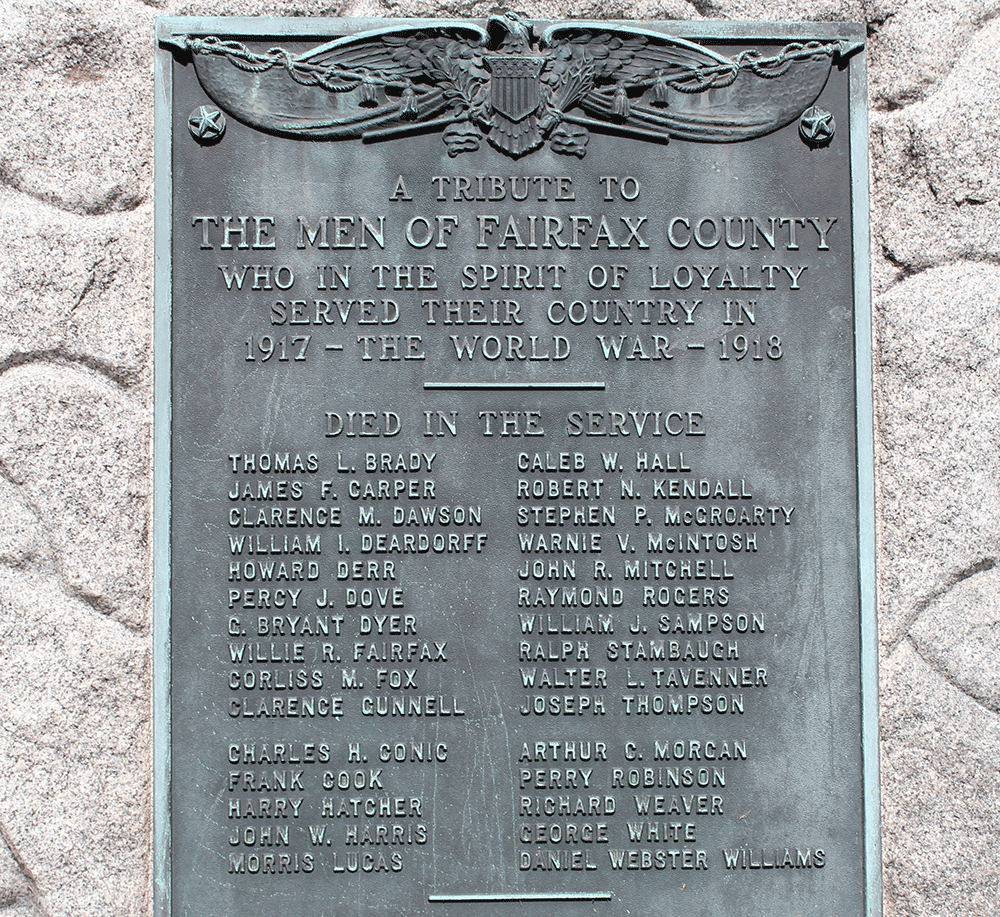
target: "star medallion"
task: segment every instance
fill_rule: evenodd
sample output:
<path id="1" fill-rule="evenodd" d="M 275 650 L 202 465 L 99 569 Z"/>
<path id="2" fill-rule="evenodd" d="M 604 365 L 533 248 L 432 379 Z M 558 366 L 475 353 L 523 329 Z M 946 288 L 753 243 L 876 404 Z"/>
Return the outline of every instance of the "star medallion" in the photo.
<path id="1" fill-rule="evenodd" d="M 803 113 L 800 120 L 799 131 L 801 138 L 812 146 L 819 146 L 830 142 L 834 135 L 836 127 L 835 120 L 831 112 L 812 106 Z"/>
<path id="2" fill-rule="evenodd" d="M 191 112 L 188 121 L 188 126 L 192 137 L 200 143 L 205 145 L 217 142 L 224 134 L 226 127 L 226 117 L 219 109 L 203 105 Z"/>

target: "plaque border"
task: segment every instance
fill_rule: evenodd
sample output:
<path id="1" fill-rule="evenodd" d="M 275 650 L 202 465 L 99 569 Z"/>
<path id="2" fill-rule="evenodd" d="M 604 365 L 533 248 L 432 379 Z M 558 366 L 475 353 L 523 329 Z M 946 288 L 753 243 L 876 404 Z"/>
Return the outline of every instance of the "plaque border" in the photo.
<path id="1" fill-rule="evenodd" d="M 249 39 L 262 37 L 328 40 L 331 36 L 387 26 L 425 26 L 443 21 L 423 18 L 375 19 L 243 17 L 158 17 L 156 21 L 154 131 L 154 251 L 152 579 L 152 892 L 154 917 L 171 917 L 171 816 L 170 601 L 171 567 L 170 535 L 172 407 L 171 403 L 173 86 L 172 81 L 173 52 L 159 43 L 176 35 L 202 33 Z M 855 399 L 857 457 L 860 661 L 865 917 L 881 917 L 883 910 L 880 799 L 876 548 L 870 210 L 866 47 L 847 61 L 850 106 L 849 145 L 853 238 Z M 693 41 L 792 41 L 800 39 L 849 39 L 866 42 L 864 24 L 835 22 L 642 21 L 608 20 L 607 25 L 669 27 L 672 36 Z"/>

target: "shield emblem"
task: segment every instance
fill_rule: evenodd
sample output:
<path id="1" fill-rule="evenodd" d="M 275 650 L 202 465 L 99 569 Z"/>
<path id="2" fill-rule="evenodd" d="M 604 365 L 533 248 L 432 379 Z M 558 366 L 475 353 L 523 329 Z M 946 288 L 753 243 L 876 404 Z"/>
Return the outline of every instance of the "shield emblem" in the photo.
<path id="1" fill-rule="evenodd" d="M 539 92 L 539 76 L 545 62 L 544 58 L 512 56 L 485 56 L 484 61 L 491 74 L 490 93 L 492 109 L 514 122 L 519 122 L 537 111 L 540 103 Z"/>

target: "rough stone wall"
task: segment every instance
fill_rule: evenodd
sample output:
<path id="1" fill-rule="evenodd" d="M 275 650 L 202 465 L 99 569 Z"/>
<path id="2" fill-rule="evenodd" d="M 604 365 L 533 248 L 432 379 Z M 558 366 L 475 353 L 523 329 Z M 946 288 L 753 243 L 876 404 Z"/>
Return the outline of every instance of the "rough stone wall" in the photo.
<path id="1" fill-rule="evenodd" d="M 148 0 L 0 0 L 0 740 L 0 917 L 132 917 L 150 909 L 150 639 L 149 562 L 152 284 L 153 20 L 156 15 L 488 15 L 492 4 L 471 2 L 454 7 L 402 0 L 255 2 Z M 996 431 L 1000 426 L 1000 120 L 1000 0 L 803 0 L 799 4 L 750 0 L 582 0 L 576 5 L 545 0 L 527 12 L 539 18 L 862 20 L 869 24 L 881 653 L 881 710 L 885 912 L 892 917 L 965 917 L 998 913 L 1000 885 L 994 852 L 1000 833 L 1000 569 L 996 568 L 1000 491 Z"/>

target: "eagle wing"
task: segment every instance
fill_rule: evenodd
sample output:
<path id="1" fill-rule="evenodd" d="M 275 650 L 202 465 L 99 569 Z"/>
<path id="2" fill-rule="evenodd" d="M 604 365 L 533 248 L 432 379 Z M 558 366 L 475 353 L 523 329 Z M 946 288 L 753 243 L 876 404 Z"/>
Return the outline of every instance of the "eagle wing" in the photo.
<path id="1" fill-rule="evenodd" d="M 618 131 L 665 141 L 671 137 L 701 142 L 729 142 L 762 136 L 789 124 L 816 100 L 827 82 L 834 57 L 848 51 L 841 42 L 789 44 L 770 58 L 748 51 L 731 58 L 694 43 L 655 31 L 632 27 L 620 27 L 597 21 L 557 24 L 543 31 L 541 42 L 553 57 L 552 74 L 544 77 L 557 88 L 572 81 L 568 75 L 588 66 L 593 72 L 564 107 L 565 119 L 597 130 Z M 583 114 L 566 110 L 575 105 Z"/>
<path id="2" fill-rule="evenodd" d="M 487 31 L 473 24 L 446 20 L 432 26 L 382 28 L 342 37 L 294 55 L 281 47 L 255 51 L 240 42 L 186 35 L 180 42 L 192 55 L 198 78 L 210 99 L 248 126 L 279 135 L 321 140 L 350 138 L 397 128 L 403 132 L 430 128 L 428 121 L 443 111 L 471 108 L 484 93 L 489 76 L 474 64 L 477 53 L 487 41 Z"/>

